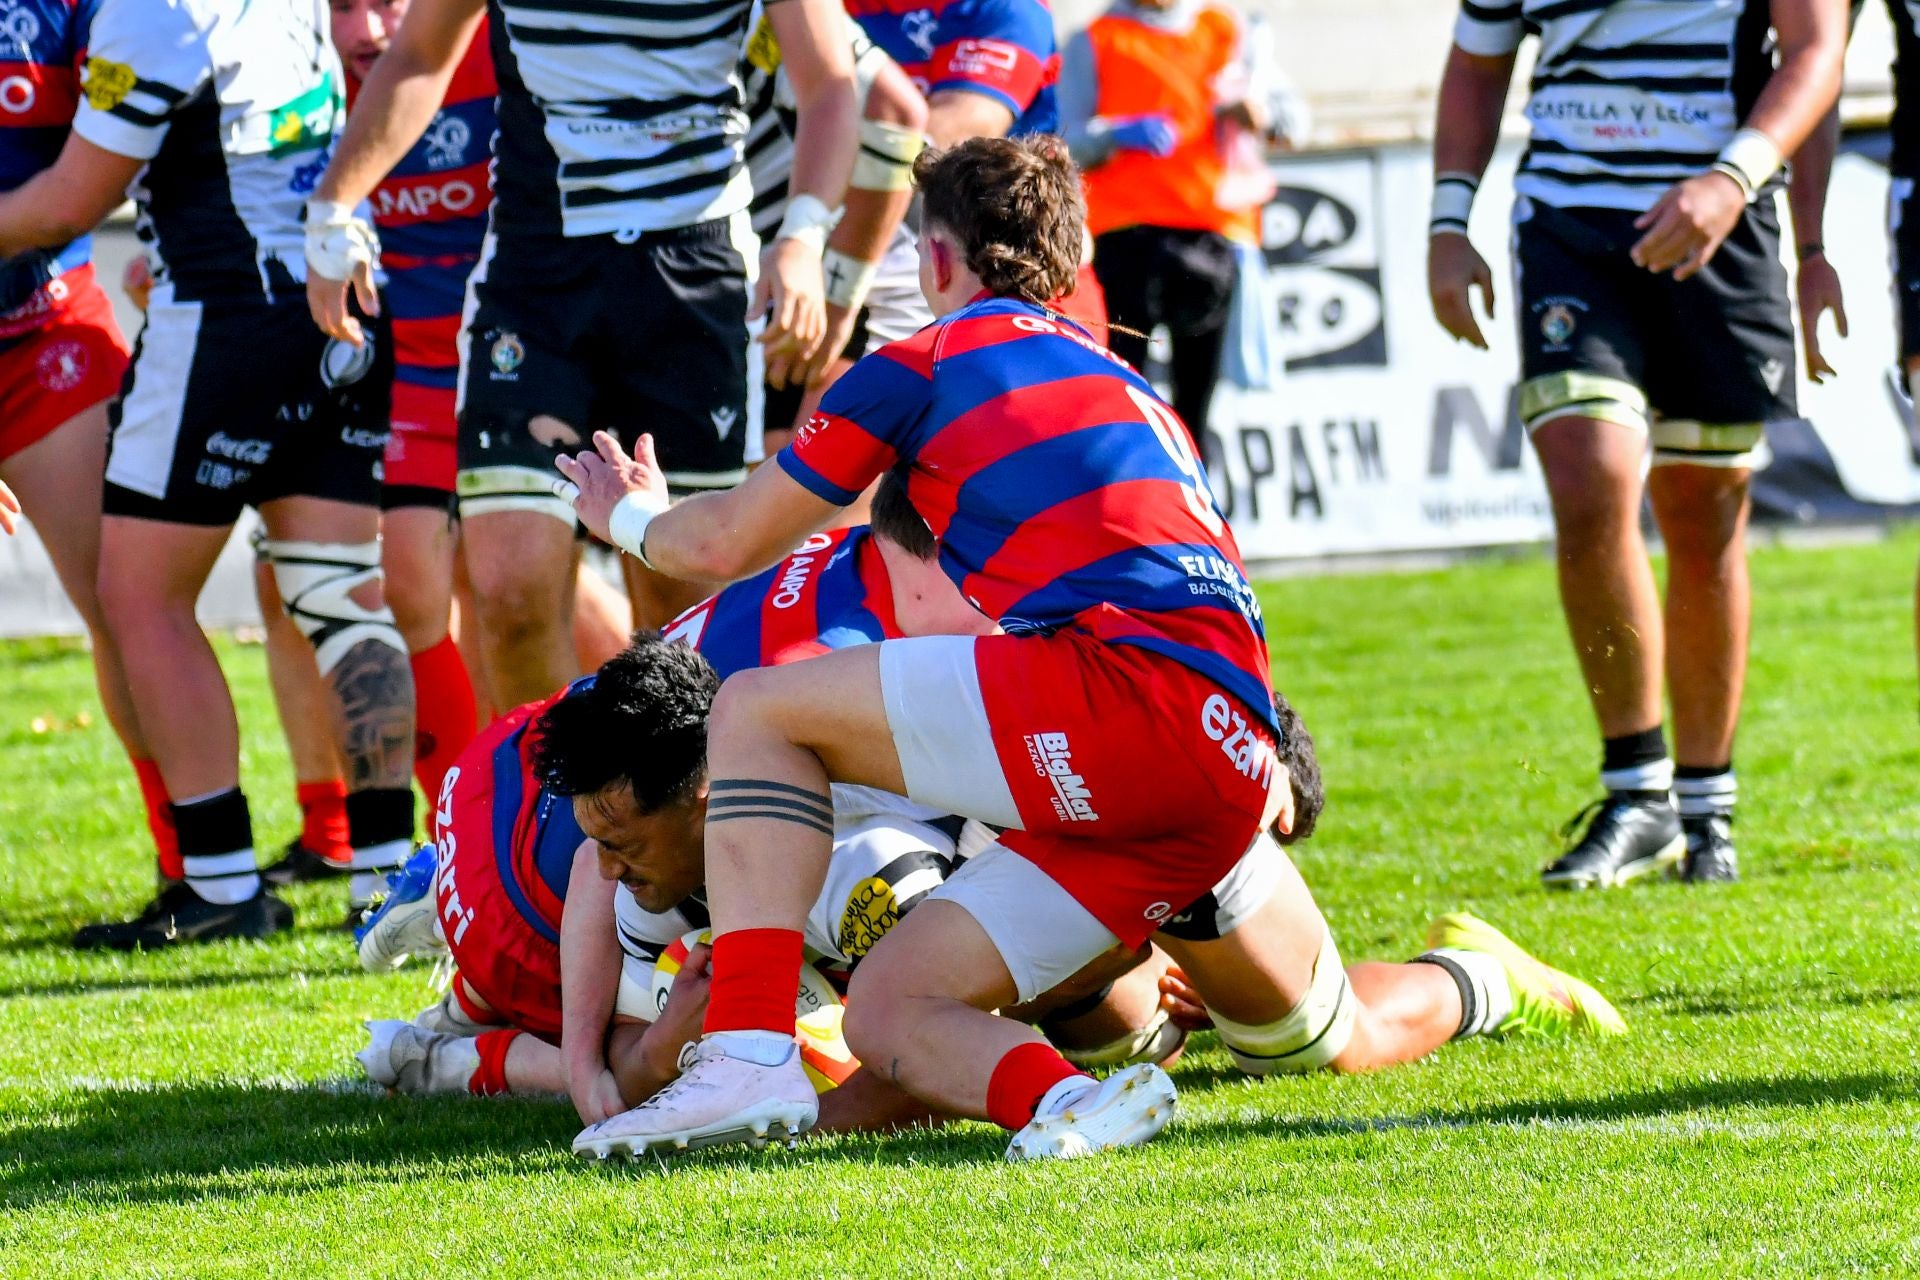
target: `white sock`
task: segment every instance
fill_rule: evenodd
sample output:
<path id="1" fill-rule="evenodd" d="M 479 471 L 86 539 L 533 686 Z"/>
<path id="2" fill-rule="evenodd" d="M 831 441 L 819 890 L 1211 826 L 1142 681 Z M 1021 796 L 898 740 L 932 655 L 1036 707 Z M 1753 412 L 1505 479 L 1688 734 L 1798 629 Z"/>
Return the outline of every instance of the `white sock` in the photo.
<path id="1" fill-rule="evenodd" d="M 411 840 L 399 839 L 353 849 L 351 864 L 353 871 L 349 887 L 351 906 L 360 907 L 368 905 L 385 891 L 387 873 L 399 868 L 412 852 Z"/>
<path id="2" fill-rule="evenodd" d="M 208 855 L 187 855 L 183 857 L 186 881 L 194 893 L 210 903 L 233 904 L 252 898 L 261 891 L 262 883 L 258 874 L 255 849 L 248 847 L 237 851 Z"/>
<path id="3" fill-rule="evenodd" d="M 1609 791 L 1667 792 L 1672 789 L 1674 768 L 1671 758 L 1665 758 L 1617 770 L 1601 770 L 1600 779 L 1602 787 Z"/>
<path id="4" fill-rule="evenodd" d="M 1098 1088 L 1099 1081 L 1090 1075 L 1075 1075 L 1059 1081 L 1044 1094 L 1035 1108 L 1035 1119 L 1059 1114 L 1078 1104 Z"/>
<path id="5" fill-rule="evenodd" d="M 709 1033 L 702 1038 L 713 1043 L 729 1057 L 768 1067 L 781 1066 L 796 1052 L 796 1043 L 792 1035 L 761 1030 L 738 1030 Z"/>
<path id="6" fill-rule="evenodd" d="M 1738 789 L 1736 773 L 1730 768 L 1722 772 L 1703 777 L 1685 777 L 1674 780 L 1673 790 L 1678 810 L 1682 817 L 1726 816 L 1731 814 L 1737 801 Z"/>
<path id="7" fill-rule="evenodd" d="M 1442 948 L 1423 953 L 1415 962 L 1435 964 L 1447 971 L 1459 987 L 1462 1004 L 1462 1020 L 1454 1038 L 1462 1038 L 1495 1032 L 1512 1014 L 1514 1005 L 1511 983 L 1504 966 L 1495 957 L 1483 952 L 1454 948 Z"/>

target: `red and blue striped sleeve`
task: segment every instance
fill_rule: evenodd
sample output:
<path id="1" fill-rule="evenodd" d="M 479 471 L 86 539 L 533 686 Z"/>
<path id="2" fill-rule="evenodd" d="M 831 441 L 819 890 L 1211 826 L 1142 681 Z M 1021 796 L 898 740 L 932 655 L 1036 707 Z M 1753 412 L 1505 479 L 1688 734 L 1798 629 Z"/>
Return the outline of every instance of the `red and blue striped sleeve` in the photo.
<path id="1" fill-rule="evenodd" d="M 1025 113 L 1040 93 L 1058 78 L 1059 62 L 1051 13 L 1039 0 L 965 0 L 942 11 L 939 32 L 943 43 L 933 51 L 924 71 L 928 95 L 950 89 L 978 92 L 1007 106 L 1017 119 Z"/>
<path id="2" fill-rule="evenodd" d="M 778 455 L 779 466 L 794 480 L 823 500 L 841 506 L 850 505 L 868 486 L 904 456 L 910 456 L 932 401 L 932 383 L 926 358 L 929 339 L 924 334 L 893 344 L 859 362 L 826 393 L 818 410 Z"/>

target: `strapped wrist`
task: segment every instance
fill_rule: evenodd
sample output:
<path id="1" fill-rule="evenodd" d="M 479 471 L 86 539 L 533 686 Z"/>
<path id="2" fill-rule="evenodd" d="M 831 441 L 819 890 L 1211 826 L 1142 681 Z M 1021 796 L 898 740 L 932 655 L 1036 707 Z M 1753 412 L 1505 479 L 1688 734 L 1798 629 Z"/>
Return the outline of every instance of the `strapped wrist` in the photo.
<path id="1" fill-rule="evenodd" d="M 1447 233 L 1468 234 L 1471 207 L 1477 193 L 1478 179 L 1470 174 L 1457 171 L 1436 173 L 1433 190 L 1429 227 L 1429 236 Z"/>
<path id="2" fill-rule="evenodd" d="M 783 219 L 775 236 L 775 241 L 796 240 L 813 246 L 817 252 L 824 250 L 827 237 L 840 215 L 817 197 L 803 192 L 790 197 Z"/>
<path id="3" fill-rule="evenodd" d="M 825 282 L 825 302 L 850 312 L 859 310 L 863 304 L 879 269 L 879 264 L 854 258 L 838 250 L 829 248 L 824 253 L 822 263 Z"/>
<path id="4" fill-rule="evenodd" d="M 1739 184 L 1748 203 L 1754 202 L 1769 181 L 1779 171 L 1783 159 L 1778 145 L 1766 134 L 1758 129 L 1741 128 L 1720 152 L 1710 171 L 1725 174 Z"/>
<path id="5" fill-rule="evenodd" d="M 645 544 L 648 525 L 667 507 L 652 494 L 644 491 L 635 491 L 624 495 L 614 506 L 609 516 L 608 526 L 609 540 L 622 550 L 634 556 L 649 569 L 656 568 L 646 555 Z"/>

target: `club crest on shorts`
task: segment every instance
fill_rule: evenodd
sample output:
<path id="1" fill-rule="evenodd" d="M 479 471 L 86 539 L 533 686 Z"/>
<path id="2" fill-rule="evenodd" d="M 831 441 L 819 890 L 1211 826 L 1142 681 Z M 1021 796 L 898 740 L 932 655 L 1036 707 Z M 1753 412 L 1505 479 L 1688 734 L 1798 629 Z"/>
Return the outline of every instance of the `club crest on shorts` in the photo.
<path id="1" fill-rule="evenodd" d="M 1546 307 L 1540 316 L 1540 331 L 1547 342 L 1555 346 L 1562 346 L 1570 339 L 1576 329 L 1577 321 L 1572 308 L 1563 303 L 1556 302 Z"/>
<path id="2" fill-rule="evenodd" d="M 83 345 L 74 341 L 59 341 L 50 345 L 39 354 L 35 363 L 37 379 L 44 390 L 51 392 L 62 392 L 72 390 L 82 382 L 88 369 L 88 353 Z"/>
<path id="3" fill-rule="evenodd" d="M 331 390 L 356 384 L 370 371 L 375 357 L 373 336 L 369 334 L 360 346 L 331 337 L 323 350 L 320 363 L 320 371 L 323 382 Z"/>
<path id="4" fill-rule="evenodd" d="M 512 332 L 500 332 L 490 346 L 489 359 L 497 376 L 504 378 L 512 376 L 524 361 L 526 352 L 523 343 Z"/>

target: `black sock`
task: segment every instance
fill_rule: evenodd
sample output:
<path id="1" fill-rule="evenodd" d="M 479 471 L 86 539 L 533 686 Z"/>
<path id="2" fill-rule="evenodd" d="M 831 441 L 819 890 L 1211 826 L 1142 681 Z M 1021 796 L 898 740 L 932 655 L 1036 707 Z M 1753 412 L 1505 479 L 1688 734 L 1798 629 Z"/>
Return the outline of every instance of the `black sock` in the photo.
<path id="1" fill-rule="evenodd" d="M 1664 799 L 1671 787 L 1673 772 L 1664 739 L 1664 724 L 1657 724 L 1649 729 L 1603 740 L 1603 759 L 1601 769 L 1601 783 L 1609 792 L 1640 800 Z"/>
<path id="2" fill-rule="evenodd" d="M 238 787 L 170 805 L 185 870 L 186 881 L 195 893 L 211 903 L 236 903 L 252 897 L 261 890 L 247 801 Z"/>

